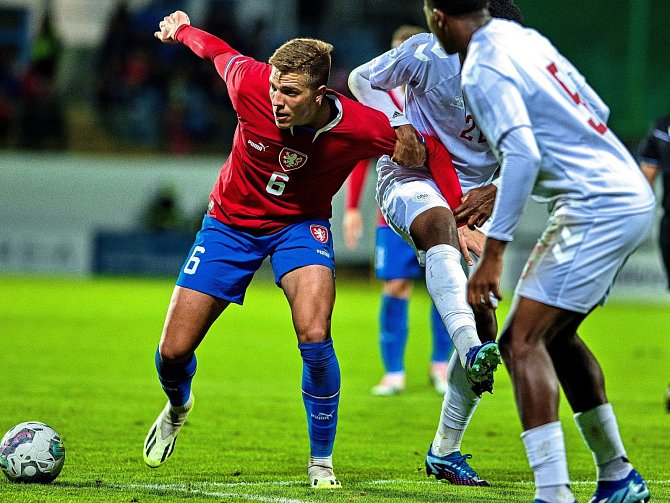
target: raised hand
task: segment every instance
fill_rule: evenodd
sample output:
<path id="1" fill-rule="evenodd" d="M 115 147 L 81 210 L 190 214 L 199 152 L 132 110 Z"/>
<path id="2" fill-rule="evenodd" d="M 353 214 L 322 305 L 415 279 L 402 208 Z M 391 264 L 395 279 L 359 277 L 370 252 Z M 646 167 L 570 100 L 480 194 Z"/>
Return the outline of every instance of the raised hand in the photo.
<path id="1" fill-rule="evenodd" d="M 159 24 L 159 31 L 155 32 L 154 36 L 162 42 L 168 44 L 174 44 L 178 42 L 174 38 L 175 33 L 179 27 L 185 24 L 190 25 L 190 20 L 187 14 L 182 11 L 176 11 L 168 16 L 165 16 Z"/>

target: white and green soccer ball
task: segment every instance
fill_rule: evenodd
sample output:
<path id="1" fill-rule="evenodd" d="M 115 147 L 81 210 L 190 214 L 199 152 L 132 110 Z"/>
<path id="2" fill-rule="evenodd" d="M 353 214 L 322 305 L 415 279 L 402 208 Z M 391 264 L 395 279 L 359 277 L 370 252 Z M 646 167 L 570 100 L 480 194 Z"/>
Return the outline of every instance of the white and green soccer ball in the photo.
<path id="1" fill-rule="evenodd" d="M 40 422 L 31 421 L 21 423 L 10 429 L 4 436 L 0 442 L 0 468 L 10 481 L 24 483 L 48 483 L 54 480 L 60 473 L 65 461 L 65 449 L 62 441 L 58 434 L 50 427 Z"/>

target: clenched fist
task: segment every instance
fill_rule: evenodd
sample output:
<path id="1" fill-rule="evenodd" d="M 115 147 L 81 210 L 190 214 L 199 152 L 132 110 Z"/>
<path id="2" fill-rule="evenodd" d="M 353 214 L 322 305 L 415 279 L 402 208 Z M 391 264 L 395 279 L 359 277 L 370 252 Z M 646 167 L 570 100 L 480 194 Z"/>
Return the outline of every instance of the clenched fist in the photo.
<path id="1" fill-rule="evenodd" d="M 185 24 L 190 26 L 190 20 L 187 14 L 182 11 L 176 11 L 173 13 L 164 17 L 162 21 L 159 24 L 160 31 L 155 32 L 154 36 L 164 43 L 169 44 L 174 44 L 178 42 L 174 38 L 175 33 L 179 27 Z"/>

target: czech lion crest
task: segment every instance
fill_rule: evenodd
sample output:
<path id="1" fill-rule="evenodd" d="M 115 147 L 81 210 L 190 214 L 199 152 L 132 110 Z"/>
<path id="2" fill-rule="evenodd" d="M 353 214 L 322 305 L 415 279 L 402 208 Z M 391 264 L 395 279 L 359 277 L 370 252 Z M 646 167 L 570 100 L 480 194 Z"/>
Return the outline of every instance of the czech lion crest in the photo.
<path id="1" fill-rule="evenodd" d="M 290 171 L 301 168 L 306 162 L 308 157 L 304 154 L 298 151 L 285 147 L 280 151 L 279 156 L 279 161 L 280 165 L 284 171 Z"/>
<path id="2" fill-rule="evenodd" d="M 313 224 L 309 226 L 312 235 L 318 242 L 322 243 L 326 243 L 328 240 L 328 230 L 325 226 Z"/>

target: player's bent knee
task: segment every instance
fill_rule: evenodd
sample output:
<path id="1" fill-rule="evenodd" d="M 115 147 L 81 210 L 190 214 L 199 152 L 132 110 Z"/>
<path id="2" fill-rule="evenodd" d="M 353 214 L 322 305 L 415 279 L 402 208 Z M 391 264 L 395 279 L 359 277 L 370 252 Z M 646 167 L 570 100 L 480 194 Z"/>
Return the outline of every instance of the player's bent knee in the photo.
<path id="1" fill-rule="evenodd" d="M 329 324 L 310 323 L 309 326 L 300 326 L 296 323 L 295 328 L 296 334 L 299 343 L 303 344 L 306 343 L 315 343 L 322 342 L 330 337 L 330 328 Z"/>
<path id="2" fill-rule="evenodd" d="M 458 241 L 457 230 L 453 214 L 448 208 L 442 207 L 433 207 L 422 213 L 415 218 L 410 227 L 410 234 L 414 242 L 419 249 L 426 250 L 439 244 L 448 244 L 458 248 Z"/>
<path id="3" fill-rule="evenodd" d="M 498 345 L 502 356 L 508 366 L 511 362 L 523 360 L 537 350 L 539 346 L 544 345 L 541 331 L 535 327 L 526 329 L 516 326 L 515 327 L 513 321 L 503 332 L 498 340 Z"/>
<path id="4" fill-rule="evenodd" d="M 311 332 L 309 333 L 301 333 L 297 334 L 299 344 L 306 344 L 317 343 L 325 341 L 330 335 L 323 332 Z"/>
<path id="5" fill-rule="evenodd" d="M 175 364 L 182 363 L 190 358 L 193 353 L 192 349 L 186 345 L 164 341 L 161 341 L 158 348 L 160 357 L 162 361 L 168 364 Z"/>

